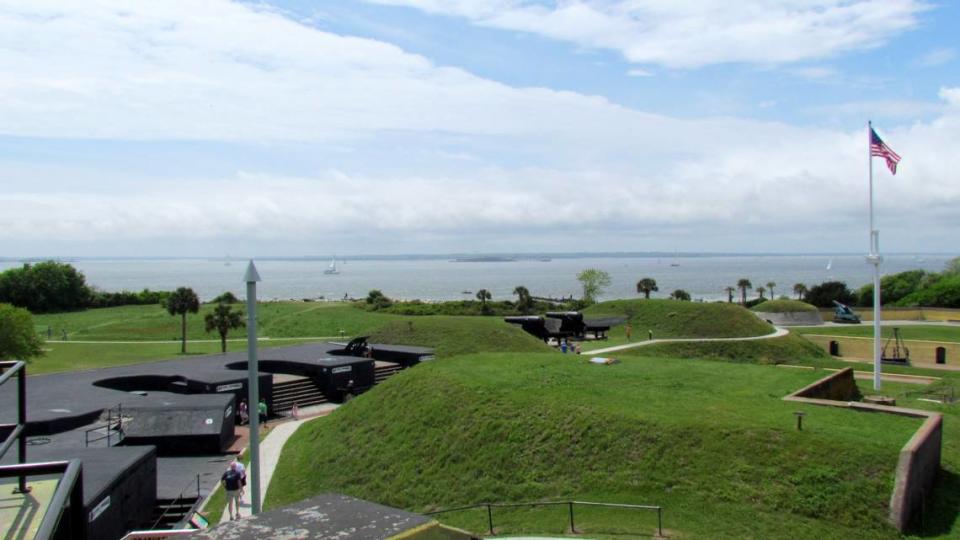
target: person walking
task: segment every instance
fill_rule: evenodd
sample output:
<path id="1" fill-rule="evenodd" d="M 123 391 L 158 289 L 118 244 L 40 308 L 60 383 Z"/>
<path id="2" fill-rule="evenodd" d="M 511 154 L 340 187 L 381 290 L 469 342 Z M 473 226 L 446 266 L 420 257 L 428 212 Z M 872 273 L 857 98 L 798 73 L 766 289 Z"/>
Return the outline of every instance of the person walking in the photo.
<path id="1" fill-rule="evenodd" d="M 268 408 L 267 404 L 264 399 L 261 399 L 258 405 L 258 410 L 259 418 L 261 423 L 265 423 L 268 418 Z"/>
<path id="2" fill-rule="evenodd" d="M 630 323 L 628 321 L 625 328 L 625 332 L 626 338 L 628 342 L 631 341 L 632 331 L 632 327 Z"/>
<path id="3" fill-rule="evenodd" d="M 231 520 L 238 520 L 240 517 L 239 503 L 241 486 L 241 476 L 232 463 L 223 474 L 221 478 L 221 482 L 224 488 L 226 495 L 228 512 Z"/>
<path id="4" fill-rule="evenodd" d="M 244 464 L 237 458 L 235 458 L 231 465 L 236 472 L 240 475 L 240 497 L 242 498 L 245 493 L 245 488 L 247 484 L 247 477 Z"/>
<path id="5" fill-rule="evenodd" d="M 240 420 L 240 424 L 243 425 L 247 424 L 249 421 L 249 406 L 246 399 L 242 399 L 238 409 Z"/>
<path id="6" fill-rule="evenodd" d="M 299 408 L 298 403 L 295 402 L 292 407 L 290 413 L 291 417 L 295 420 L 299 419 Z"/>

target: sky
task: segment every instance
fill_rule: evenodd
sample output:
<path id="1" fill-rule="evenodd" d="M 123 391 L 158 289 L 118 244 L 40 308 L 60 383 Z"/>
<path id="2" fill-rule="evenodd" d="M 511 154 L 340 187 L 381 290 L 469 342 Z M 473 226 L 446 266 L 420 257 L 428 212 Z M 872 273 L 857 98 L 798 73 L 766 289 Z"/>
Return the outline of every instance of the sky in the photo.
<path id="1" fill-rule="evenodd" d="M 633 251 L 857 253 L 868 250 L 868 120 L 902 159 L 895 177 L 880 158 L 873 159 L 876 218 L 882 252 L 956 252 L 960 218 L 960 2 L 913 0 L 462 0 L 112 1 L 0 0 L 0 257 L 75 256 L 303 256 L 384 254 Z"/>

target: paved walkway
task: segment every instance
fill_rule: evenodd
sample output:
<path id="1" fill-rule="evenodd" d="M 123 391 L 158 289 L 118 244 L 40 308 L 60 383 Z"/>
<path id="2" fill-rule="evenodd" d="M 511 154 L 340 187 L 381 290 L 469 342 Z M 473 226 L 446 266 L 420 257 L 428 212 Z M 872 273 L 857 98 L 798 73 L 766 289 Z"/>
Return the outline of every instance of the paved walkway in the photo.
<path id="1" fill-rule="evenodd" d="M 265 500 L 270 481 L 278 463 L 283 447 L 288 439 L 302 424 L 328 414 L 339 406 L 335 404 L 325 404 L 312 407 L 306 407 L 301 410 L 301 419 L 282 422 L 275 425 L 267 437 L 260 442 L 260 483 L 261 503 Z M 240 513 L 242 517 L 250 516 L 252 507 L 251 494 L 252 490 L 249 484 L 240 503 Z M 229 514 L 226 507 L 221 517 L 221 523 L 229 521 Z M 248 477 L 251 475 L 248 467 Z"/>
<path id="2" fill-rule="evenodd" d="M 786 336 L 790 333 L 786 328 L 776 327 L 776 331 L 767 335 L 747 337 L 719 338 L 688 338 L 658 339 L 635 342 L 626 344 L 591 350 L 584 350 L 581 354 L 587 354 L 594 355 L 641 347 L 661 343 L 703 342 L 719 342 L 742 341 L 748 341 L 770 339 Z"/>

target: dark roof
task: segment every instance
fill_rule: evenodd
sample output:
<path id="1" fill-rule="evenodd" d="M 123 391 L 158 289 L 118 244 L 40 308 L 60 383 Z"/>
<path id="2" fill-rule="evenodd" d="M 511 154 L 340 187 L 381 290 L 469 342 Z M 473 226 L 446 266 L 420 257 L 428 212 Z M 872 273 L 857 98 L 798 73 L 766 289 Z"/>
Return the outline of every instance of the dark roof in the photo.
<path id="1" fill-rule="evenodd" d="M 196 540 L 275 540 L 295 538 L 299 540 L 314 540 L 335 538 L 345 540 L 376 540 L 385 539 L 432 522 L 431 518 L 405 511 L 339 494 L 330 493 L 317 496 L 288 506 L 268 511 L 238 521 L 228 522 L 187 537 Z"/>

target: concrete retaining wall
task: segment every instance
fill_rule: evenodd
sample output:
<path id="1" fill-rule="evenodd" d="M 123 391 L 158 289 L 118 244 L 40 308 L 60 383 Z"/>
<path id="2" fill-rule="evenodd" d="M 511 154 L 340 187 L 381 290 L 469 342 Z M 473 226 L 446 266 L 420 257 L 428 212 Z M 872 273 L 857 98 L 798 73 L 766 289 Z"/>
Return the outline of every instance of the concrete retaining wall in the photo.
<path id="1" fill-rule="evenodd" d="M 905 345 L 910 350 L 911 363 L 915 365 L 936 366 L 936 348 L 941 347 L 945 348 L 945 365 L 960 365 L 960 343 L 919 340 L 904 340 Z M 805 334 L 803 337 L 816 344 L 829 354 L 829 341 L 837 341 L 840 347 L 839 351 L 841 357 L 856 359 L 871 360 L 873 355 L 873 337 L 867 338 Z M 885 343 L 887 338 L 883 338 L 882 343 Z"/>
<path id="2" fill-rule="evenodd" d="M 806 398 L 824 400 L 849 401 L 859 396 L 859 391 L 854 378 L 854 370 L 850 368 L 844 368 L 793 393 L 785 398 Z"/>
<path id="3" fill-rule="evenodd" d="M 914 518 L 922 508 L 924 500 L 930 493 L 940 468 L 942 435 L 942 415 L 936 414 L 928 417 L 921 427 L 901 450 L 897 467 L 894 490 L 891 496 L 889 511 L 889 519 L 899 531 L 905 531 L 911 524 Z"/>
<path id="4" fill-rule="evenodd" d="M 932 321 L 960 321 L 960 309 L 944 308 L 937 308 L 917 307 L 913 308 L 899 307 L 883 307 L 881 311 L 881 316 L 882 320 L 909 320 Z M 862 307 L 851 308 L 860 316 L 863 321 L 873 321 L 873 312 L 871 307 Z M 824 320 L 833 320 L 834 314 L 834 308 L 820 308 L 821 314 Z"/>
<path id="5" fill-rule="evenodd" d="M 780 313 L 772 312 L 762 312 L 756 311 L 755 314 L 762 319 L 768 321 L 777 326 L 810 326 L 823 324 L 823 320 L 819 311 L 801 312 L 784 312 Z"/>
<path id="6" fill-rule="evenodd" d="M 901 450 L 895 474 L 895 482 L 889 505 L 888 521 L 902 532 L 906 531 L 923 508 L 923 501 L 931 492 L 941 463 L 942 425 L 942 415 L 935 412 L 898 407 L 893 407 L 849 401 L 851 395 L 858 393 L 852 368 L 845 368 L 813 383 L 783 398 L 783 400 L 818 405 L 848 408 L 856 411 L 885 413 L 926 419 Z"/>

